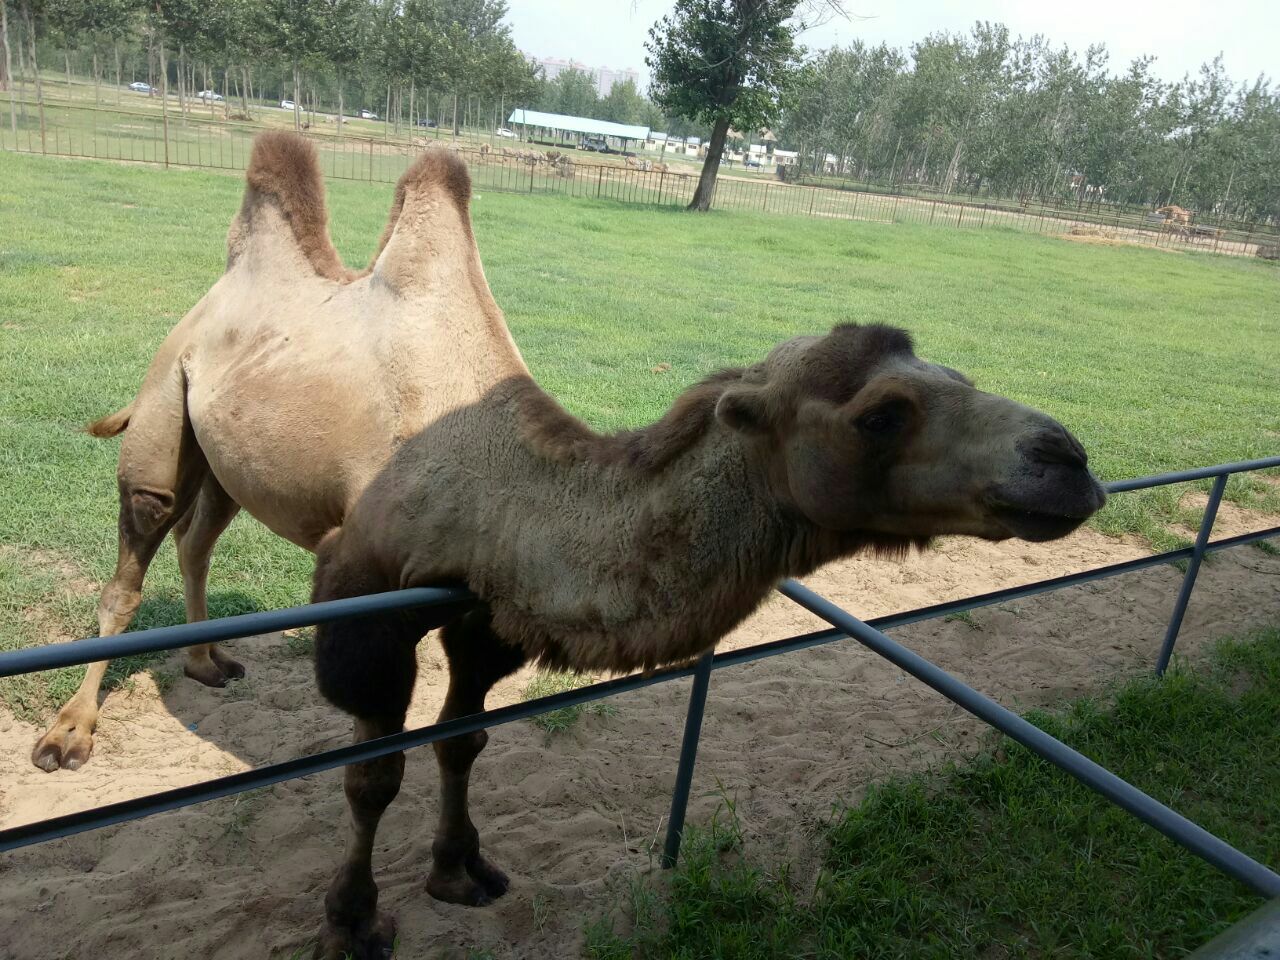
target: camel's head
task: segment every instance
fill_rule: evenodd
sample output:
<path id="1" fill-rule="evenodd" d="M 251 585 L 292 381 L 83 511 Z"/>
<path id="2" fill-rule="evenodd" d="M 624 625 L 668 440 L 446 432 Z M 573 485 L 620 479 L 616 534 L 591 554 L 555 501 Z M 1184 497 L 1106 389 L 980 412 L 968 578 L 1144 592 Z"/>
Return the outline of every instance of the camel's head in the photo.
<path id="1" fill-rule="evenodd" d="M 823 529 L 865 534 L 876 540 L 900 538 L 918 540 L 941 534 L 967 534 L 994 540 L 1016 537 L 1040 542 L 1067 535 L 1103 505 L 1106 495 L 1088 468 L 1083 446 L 1053 418 L 1006 398 L 979 390 L 959 372 L 916 358 L 907 333 L 884 326 L 840 326 L 824 337 L 799 337 L 781 345 L 721 395 L 715 413 L 723 425 L 754 438 L 768 461 L 770 482 L 777 495 Z"/>

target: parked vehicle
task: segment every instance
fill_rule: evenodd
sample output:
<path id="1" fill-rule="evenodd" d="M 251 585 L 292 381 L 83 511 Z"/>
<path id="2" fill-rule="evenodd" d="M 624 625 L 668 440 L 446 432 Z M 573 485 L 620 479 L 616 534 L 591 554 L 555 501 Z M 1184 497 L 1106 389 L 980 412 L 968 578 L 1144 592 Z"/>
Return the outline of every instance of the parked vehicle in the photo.
<path id="1" fill-rule="evenodd" d="M 596 152 L 606 153 L 611 152 L 605 137 L 601 136 L 584 136 L 579 143 L 579 149 Z"/>
<path id="2" fill-rule="evenodd" d="M 507 138 L 515 138 L 516 134 L 511 130 L 505 127 L 501 127 L 496 130 L 496 134 L 500 137 Z"/>
<path id="3" fill-rule="evenodd" d="M 761 168 L 762 164 L 759 158 L 752 156 L 750 156 L 744 159 L 743 164 L 744 168 Z"/>
<path id="4" fill-rule="evenodd" d="M 129 89 L 134 92 L 145 94 L 150 94 L 153 89 L 151 85 L 147 83 L 139 81 L 136 81 L 129 84 Z"/>
<path id="5" fill-rule="evenodd" d="M 280 102 L 280 109 L 285 110 L 294 110 L 296 106 L 294 101 L 286 99 L 282 99 Z"/>
<path id="6" fill-rule="evenodd" d="M 224 100 L 224 97 L 215 91 L 205 90 L 197 93 L 196 95 L 198 99 L 214 102 L 220 102 Z"/>
<path id="7" fill-rule="evenodd" d="M 425 118 L 419 118 L 416 125 L 420 127 L 435 128 L 439 127 L 437 121 Z"/>
<path id="8" fill-rule="evenodd" d="M 360 118 L 367 120 L 380 120 L 377 114 L 368 110 L 360 110 Z"/>

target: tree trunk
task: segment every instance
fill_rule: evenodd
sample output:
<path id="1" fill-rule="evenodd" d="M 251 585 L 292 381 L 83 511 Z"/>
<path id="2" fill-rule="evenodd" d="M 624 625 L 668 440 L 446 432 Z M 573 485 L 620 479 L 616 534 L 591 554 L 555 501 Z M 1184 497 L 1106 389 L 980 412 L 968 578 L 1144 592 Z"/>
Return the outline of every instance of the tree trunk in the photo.
<path id="1" fill-rule="evenodd" d="M 69 101 L 71 98 L 71 90 L 72 84 L 70 58 L 70 53 L 69 48 L 64 48 L 64 61 L 67 86 L 67 91 L 66 96 Z"/>
<path id="2" fill-rule="evenodd" d="M 343 78 L 340 68 L 337 73 L 338 108 L 336 122 L 336 132 L 338 137 L 342 136 L 343 125 L 344 121 L 344 101 Z"/>
<path id="3" fill-rule="evenodd" d="M 715 123 L 697 188 L 687 209 L 705 212 L 710 209 L 714 193 L 719 164 L 722 156 L 729 126 L 729 119 L 721 117 Z"/>
<path id="4" fill-rule="evenodd" d="M 167 84 L 168 80 L 167 61 L 164 41 L 162 37 L 159 48 L 162 112 L 162 125 L 164 140 L 164 164 L 167 169 L 169 165 L 169 144 Z"/>
<path id="5" fill-rule="evenodd" d="M 292 97 L 295 127 L 295 131 L 301 131 L 300 94 L 300 72 L 299 65 L 295 62 L 293 65 L 293 95 Z"/>
<path id="6" fill-rule="evenodd" d="M 390 127 L 391 99 L 391 84 L 388 82 L 387 90 L 385 111 L 383 120 L 384 124 L 384 140 L 388 138 Z"/>
<path id="7" fill-rule="evenodd" d="M 26 80 L 26 69 L 24 45 L 21 34 L 15 26 L 15 35 L 17 39 L 18 59 L 18 83 L 19 115 L 25 123 L 27 117 L 25 84 Z"/>
<path id="8" fill-rule="evenodd" d="M 453 95 L 453 116 L 452 123 L 453 137 L 456 139 L 460 132 L 458 125 L 458 98 L 456 90 Z"/>
<path id="9" fill-rule="evenodd" d="M 42 84 L 39 71 L 35 39 L 36 32 L 33 18 L 31 12 L 29 2 L 24 2 L 22 8 L 27 28 L 28 50 L 32 72 L 34 76 L 38 111 L 42 153 L 45 152 L 46 138 L 46 126 Z"/>
<path id="10" fill-rule="evenodd" d="M 11 84 L 11 57 L 8 34 L 7 3 L 0 1 L 0 45 L 3 49 L 3 58 L 0 62 L 0 91 L 9 91 Z"/>
<path id="11" fill-rule="evenodd" d="M 95 106 L 101 106 L 100 87 L 100 66 L 97 46 L 95 41 L 92 57 L 92 64 L 94 80 L 95 96 Z"/>
<path id="12" fill-rule="evenodd" d="M 251 96 L 248 68 L 242 64 L 240 69 L 241 73 L 241 98 L 243 111 L 245 118 L 251 118 L 250 104 Z"/>
<path id="13" fill-rule="evenodd" d="M 4 82 L 3 89 L 9 90 L 9 111 L 11 131 L 15 139 L 14 144 L 15 150 L 17 146 L 17 116 L 12 87 L 12 64 L 7 15 L 7 0 L 0 0 L 0 44 L 3 48 L 3 72 Z"/>
<path id="14" fill-rule="evenodd" d="M 416 125 L 414 113 L 416 96 L 416 78 L 411 76 L 409 110 L 409 123 L 411 128 L 410 133 L 416 132 Z"/>

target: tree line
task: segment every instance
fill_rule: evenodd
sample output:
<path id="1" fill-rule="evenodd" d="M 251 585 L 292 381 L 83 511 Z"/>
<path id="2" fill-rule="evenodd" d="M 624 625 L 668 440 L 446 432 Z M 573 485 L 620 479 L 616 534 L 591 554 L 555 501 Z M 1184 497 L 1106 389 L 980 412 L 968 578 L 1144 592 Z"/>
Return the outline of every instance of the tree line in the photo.
<path id="1" fill-rule="evenodd" d="M 1164 82 L 1153 74 L 1154 57 L 1141 57 L 1114 73 L 1105 46 L 1091 46 L 1082 56 L 1039 37 L 1014 39 L 1003 24 L 977 23 L 967 35 L 936 33 L 913 45 L 909 51 L 859 42 L 817 53 L 799 67 L 780 101 L 781 137 L 800 151 L 804 170 L 811 174 L 833 173 L 864 180 L 926 185 L 941 191 L 1065 198 L 1153 205 L 1175 204 L 1226 217 L 1259 219 L 1280 218 L 1280 94 L 1265 77 L 1237 86 L 1227 75 L 1220 57 L 1179 82 Z"/>
<path id="2" fill-rule="evenodd" d="M 322 109 L 344 115 L 363 108 L 399 121 L 432 120 L 443 126 L 494 122 L 509 105 L 525 103 L 539 83 L 539 74 L 511 40 L 505 0 L 1 0 L 5 49 L 17 52 L 7 58 L 13 83 L 38 65 L 41 52 L 61 51 L 70 83 L 72 58 L 86 62 L 97 84 L 107 75 L 118 85 L 138 78 L 177 95 L 182 112 L 198 107 L 197 92 L 211 90 L 226 98 L 225 108 L 252 117 L 255 101 L 288 99 L 295 103 L 295 125 L 303 126 L 309 113 Z"/>
<path id="3" fill-rule="evenodd" d="M 116 85 L 139 76 L 175 91 L 182 111 L 193 109 L 195 91 L 216 90 L 242 115 L 251 116 L 255 100 L 293 100 L 298 127 L 315 111 L 373 110 L 397 124 L 432 121 L 451 127 L 501 125 L 514 106 L 649 126 L 677 136 L 700 135 L 709 145 L 695 207 L 709 206 L 717 167 L 732 128 L 749 138 L 772 126 L 782 147 L 799 151 L 800 173 L 978 194 L 1190 207 L 1201 212 L 1245 219 L 1280 219 L 1280 94 L 1266 78 L 1236 85 L 1218 58 L 1176 83 L 1153 74 L 1154 57 L 1143 57 L 1114 72 L 1105 46 L 1092 46 L 1081 55 L 1040 37 L 1014 38 L 1003 24 L 978 23 L 966 34 L 936 33 L 904 50 L 861 42 L 810 53 L 797 42 L 816 17 L 844 14 L 839 0 L 674 0 L 672 12 L 654 24 L 647 47 L 652 80 L 647 97 L 630 82 L 617 83 L 601 97 L 591 74 L 570 68 L 549 79 L 513 45 L 505 0 L 0 0 L 0 88 L 35 71 L 36 59 L 61 55 L 70 81 L 73 59 L 97 81 L 113 74 Z"/>

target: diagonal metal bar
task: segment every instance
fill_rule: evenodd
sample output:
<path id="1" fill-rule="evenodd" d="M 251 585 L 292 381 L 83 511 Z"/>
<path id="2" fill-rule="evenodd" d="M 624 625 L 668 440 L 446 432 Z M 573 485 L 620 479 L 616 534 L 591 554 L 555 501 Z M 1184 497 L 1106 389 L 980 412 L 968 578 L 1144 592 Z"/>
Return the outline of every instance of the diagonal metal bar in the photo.
<path id="1" fill-rule="evenodd" d="M 1221 473 L 1215 480 L 1206 505 L 1191 557 L 1188 564 L 1158 658 L 1155 672 L 1157 676 L 1163 676 L 1167 670 L 1180 629 L 1198 574 L 1229 476 Z"/>
<path id="2" fill-rule="evenodd" d="M 1266 897 L 1280 896 L 1280 875 L 1251 858 L 984 695 L 793 580 L 786 581 L 778 588 L 785 596 L 839 629 L 973 714 L 1050 762 L 1237 880 Z"/>

